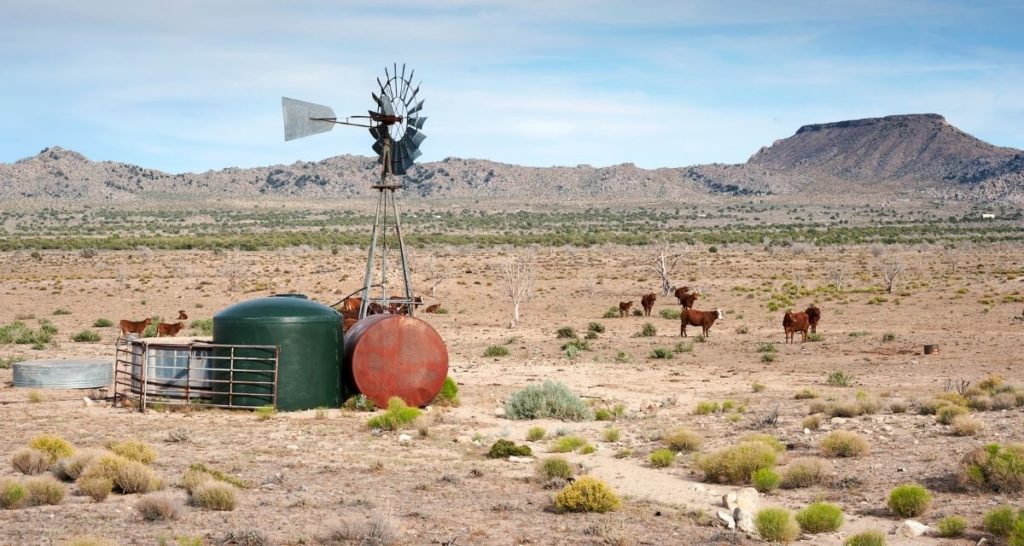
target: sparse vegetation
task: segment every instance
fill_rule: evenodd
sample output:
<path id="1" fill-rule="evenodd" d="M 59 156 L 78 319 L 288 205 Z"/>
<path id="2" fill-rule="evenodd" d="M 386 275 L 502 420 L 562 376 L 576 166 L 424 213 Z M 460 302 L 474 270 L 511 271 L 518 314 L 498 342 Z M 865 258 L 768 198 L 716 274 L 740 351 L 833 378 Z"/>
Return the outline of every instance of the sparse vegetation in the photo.
<path id="1" fill-rule="evenodd" d="M 719 403 L 714 401 L 702 401 L 697 404 L 693 414 L 700 415 L 708 415 L 713 413 L 717 413 L 721 411 L 721 407 Z"/>
<path id="2" fill-rule="evenodd" d="M 652 467 L 657 468 L 664 468 L 674 464 L 676 457 L 676 452 L 665 448 L 660 448 L 651 453 L 648 459 Z"/>
<path id="3" fill-rule="evenodd" d="M 137 461 L 144 464 L 150 464 L 157 459 L 157 455 L 154 449 L 147 444 L 136 439 L 127 439 L 127 440 L 112 442 L 107 445 L 107 449 L 114 454 L 119 455 L 127 459 Z"/>
<path id="4" fill-rule="evenodd" d="M 778 488 L 781 482 L 781 478 L 775 470 L 771 468 L 763 468 L 753 472 L 751 480 L 752 484 L 760 493 L 769 493 Z"/>
<path id="5" fill-rule="evenodd" d="M 517 445 L 513 442 L 505 439 L 499 439 L 492 444 L 487 454 L 488 458 L 507 458 L 511 456 L 520 456 L 525 457 L 532 456 L 532 451 L 530 447 L 525 445 Z"/>
<path id="6" fill-rule="evenodd" d="M 582 476 L 569 484 L 555 496 L 554 503 L 555 510 L 561 512 L 593 512 L 602 513 L 619 509 L 621 505 L 621 499 L 606 483 L 599 479 L 589 476 Z"/>
<path id="7" fill-rule="evenodd" d="M 666 446 L 670 449 L 677 452 L 694 452 L 699 449 L 704 440 L 703 436 L 698 433 L 686 428 L 678 428 L 666 434 L 663 434 L 661 439 Z"/>
<path id="8" fill-rule="evenodd" d="M 51 467 L 50 457 L 47 453 L 31 448 L 23 448 L 16 451 L 11 458 L 11 464 L 14 469 L 23 474 L 30 475 L 40 474 L 47 471 Z"/>
<path id="9" fill-rule="evenodd" d="M 80 478 L 76 483 L 81 494 L 91 498 L 96 502 L 103 502 L 113 490 L 114 484 L 112 480 L 104 476 L 92 476 Z"/>
<path id="10" fill-rule="evenodd" d="M 575 473 L 571 464 L 564 458 L 558 456 L 554 456 L 543 460 L 538 465 L 538 473 L 543 480 L 561 479 L 566 480 L 572 477 Z"/>
<path id="11" fill-rule="evenodd" d="M 398 397 L 393 397 L 388 400 L 388 407 L 383 414 L 377 415 L 369 419 L 367 423 L 368 428 L 390 431 L 398 430 L 411 423 L 423 413 L 417 408 L 408 407 L 404 401 Z"/>
<path id="12" fill-rule="evenodd" d="M 163 521 L 176 519 L 178 516 L 178 506 L 176 501 L 169 496 L 163 493 L 144 495 L 136 504 L 135 508 L 146 521 Z"/>
<path id="13" fill-rule="evenodd" d="M 0 509 L 10 509 L 17 508 L 23 500 L 26 494 L 24 486 L 20 483 L 12 479 L 6 478 L 0 478 Z"/>
<path id="14" fill-rule="evenodd" d="M 567 326 L 559 328 L 556 332 L 556 339 L 572 339 L 578 337 L 576 332 L 574 328 Z"/>
<path id="15" fill-rule="evenodd" d="M 61 458 L 69 457 L 74 454 L 74 449 L 71 443 L 58 436 L 43 434 L 35 437 L 29 442 L 28 447 L 46 453 L 49 457 L 50 464 L 54 464 Z"/>
<path id="16" fill-rule="evenodd" d="M 967 527 L 967 522 L 965 518 L 953 515 L 945 517 L 936 524 L 936 528 L 940 537 L 949 538 L 953 538 L 961 536 Z"/>
<path id="17" fill-rule="evenodd" d="M 644 323 L 640 331 L 637 335 L 639 337 L 653 337 L 657 335 L 657 330 L 656 326 L 652 323 Z"/>
<path id="18" fill-rule="evenodd" d="M 111 320 L 104 318 L 100 318 L 95 320 L 92 326 L 98 328 L 102 328 L 109 327 L 113 326 L 113 322 Z"/>
<path id="19" fill-rule="evenodd" d="M 848 387 L 852 386 L 854 380 L 853 376 L 845 372 L 836 370 L 830 373 L 826 379 L 826 384 L 831 386 L 844 387 Z"/>
<path id="20" fill-rule="evenodd" d="M 99 333 L 92 330 L 83 330 L 71 336 L 71 339 L 75 342 L 98 342 L 102 339 Z"/>
<path id="21" fill-rule="evenodd" d="M 842 526 L 844 519 L 842 510 L 836 505 L 824 502 L 817 502 L 809 505 L 796 514 L 796 519 L 801 528 L 804 532 L 812 534 L 832 532 L 837 530 Z"/>
<path id="22" fill-rule="evenodd" d="M 705 480 L 713 482 L 736 483 L 746 483 L 758 469 L 774 467 L 777 457 L 777 451 L 766 443 L 758 441 L 746 441 L 697 458 L 696 464 L 705 474 Z"/>
<path id="23" fill-rule="evenodd" d="M 854 432 L 842 431 L 834 431 L 825 436 L 820 443 L 820 450 L 827 457 L 861 457 L 867 455 L 869 451 L 869 447 L 867 441 L 860 435 Z"/>
<path id="24" fill-rule="evenodd" d="M 29 506 L 50 505 L 60 504 L 65 495 L 65 488 L 63 484 L 51 476 L 42 476 L 27 479 L 24 485 L 25 490 L 24 503 Z"/>
<path id="25" fill-rule="evenodd" d="M 550 448 L 550 451 L 557 453 L 567 453 L 579 450 L 581 451 L 590 445 L 586 440 L 578 436 L 572 435 L 567 435 L 556 439 Z"/>
<path id="26" fill-rule="evenodd" d="M 959 415 L 954 417 L 951 423 L 952 429 L 957 436 L 975 436 L 982 427 L 982 421 L 968 415 Z"/>
<path id="27" fill-rule="evenodd" d="M 1009 506 L 1001 506 L 986 513 L 983 518 L 983 528 L 997 537 L 1002 538 L 1008 537 L 1013 530 L 1019 517 L 1013 507 Z"/>
<path id="28" fill-rule="evenodd" d="M 483 356 L 488 357 L 501 357 L 510 355 L 508 348 L 503 345 L 492 345 L 487 347 L 484 351 Z"/>
<path id="29" fill-rule="evenodd" d="M 541 427 L 532 427 L 527 430 L 526 440 L 535 442 L 543 439 L 546 434 L 546 430 Z"/>
<path id="30" fill-rule="evenodd" d="M 461 404 L 458 394 L 459 394 L 459 388 L 455 380 L 448 376 L 447 375 L 438 394 L 432 402 L 434 405 L 454 407 Z"/>
<path id="31" fill-rule="evenodd" d="M 234 510 L 237 504 L 237 499 L 236 488 L 229 484 L 214 480 L 210 480 L 198 485 L 191 491 L 191 499 L 193 504 L 204 509 L 216 511 L 230 511 Z"/>
<path id="32" fill-rule="evenodd" d="M 967 487 L 974 487 L 1009 493 L 1024 491 L 1024 444 L 1018 443 L 1011 443 L 1004 446 L 997 444 L 990 444 L 982 448 L 977 448 L 965 455 L 960 464 L 957 473 L 957 477 L 960 484 Z"/>
<path id="33" fill-rule="evenodd" d="M 844 542 L 844 546 L 886 546 L 886 540 L 885 536 L 882 532 L 875 530 L 867 531 L 852 536 Z"/>
<path id="34" fill-rule="evenodd" d="M 653 348 L 650 354 L 650 358 L 655 359 L 672 359 L 674 356 L 674 352 L 670 349 L 661 347 Z"/>
<path id="35" fill-rule="evenodd" d="M 757 512 L 755 518 L 755 525 L 759 535 L 767 542 L 776 542 L 788 544 L 794 541 L 800 535 L 800 528 L 790 512 L 783 508 L 766 508 Z"/>
<path id="36" fill-rule="evenodd" d="M 890 511 L 898 516 L 906 518 L 919 516 L 926 512 L 931 503 L 931 494 L 922 486 L 915 484 L 906 484 L 898 486 L 891 491 L 889 496 L 887 505 Z"/>
<path id="37" fill-rule="evenodd" d="M 826 461 L 820 459 L 808 457 L 792 459 L 786 467 L 782 475 L 781 487 L 785 489 L 792 489 L 809 487 L 821 484 L 826 482 L 831 471 L 831 465 Z"/>
<path id="38" fill-rule="evenodd" d="M 505 404 L 506 416 L 511 419 L 528 419 L 551 418 L 574 421 L 586 420 L 592 418 L 592 413 L 588 407 L 563 384 L 549 380 L 539 385 L 530 385 L 508 397 Z"/>

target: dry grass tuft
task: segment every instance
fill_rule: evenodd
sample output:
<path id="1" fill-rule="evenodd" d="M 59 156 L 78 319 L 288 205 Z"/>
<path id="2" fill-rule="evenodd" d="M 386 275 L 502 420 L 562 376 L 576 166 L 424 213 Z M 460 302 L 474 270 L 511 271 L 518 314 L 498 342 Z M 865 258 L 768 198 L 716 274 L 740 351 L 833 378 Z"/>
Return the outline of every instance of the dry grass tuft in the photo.
<path id="1" fill-rule="evenodd" d="M 980 420 L 968 415 L 961 415 L 954 418 L 951 425 L 956 436 L 975 436 L 983 426 L 982 422 Z"/>
<path id="2" fill-rule="evenodd" d="M 215 480 L 211 480 L 196 486 L 191 493 L 192 504 L 208 510 L 221 511 L 230 511 L 234 510 L 237 504 L 237 489 L 232 485 L 221 482 Z"/>
<path id="3" fill-rule="evenodd" d="M 92 449 L 84 449 L 77 452 L 70 457 L 60 459 L 54 467 L 54 473 L 57 478 L 68 481 L 72 481 L 77 480 L 86 469 L 90 465 L 104 455 L 104 451 Z"/>
<path id="4" fill-rule="evenodd" d="M 867 441 L 860 435 L 854 432 L 842 431 L 835 431 L 828 434 L 820 443 L 820 449 L 823 455 L 827 457 L 861 457 L 867 455 L 870 451 Z"/>
<path id="5" fill-rule="evenodd" d="M 828 479 L 829 474 L 832 472 L 832 465 L 828 461 L 816 458 L 808 457 L 793 459 L 786 467 L 783 473 L 781 487 L 785 489 L 791 489 L 809 487 L 825 483 Z"/>
<path id="6" fill-rule="evenodd" d="M 169 495 L 161 493 L 143 496 L 134 507 L 142 516 L 146 521 L 163 521 L 176 519 L 178 516 L 178 503 Z"/>
<path id="7" fill-rule="evenodd" d="M 23 500 L 26 494 L 24 486 L 20 483 L 12 479 L 0 479 L 0 509 L 10 509 L 17 508 Z"/>
<path id="8" fill-rule="evenodd" d="M 49 454 L 43 452 L 36 449 L 28 448 L 21 448 L 14 453 L 11 458 L 11 464 L 14 469 L 26 475 L 36 475 L 45 472 L 49 469 L 51 464 Z"/>
<path id="9" fill-rule="evenodd" d="M 698 433 L 686 428 L 678 428 L 662 436 L 662 440 L 668 449 L 678 452 L 690 452 L 697 451 L 700 447 L 704 440 L 703 436 Z"/>
<path id="10" fill-rule="evenodd" d="M 114 485 L 112 479 L 102 476 L 87 476 L 79 479 L 76 483 L 81 494 L 90 497 L 96 502 L 103 502 L 109 495 L 112 491 Z"/>
<path id="11" fill-rule="evenodd" d="M 157 459 L 157 455 L 155 451 L 152 447 L 145 443 L 135 439 L 129 439 L 108 444 L 107 448 L 113 453 L 130 460 L 137 461 L 144 464 L 150 464 Z"/>
<path id="12" fill-rule="evenodd" d="M 50 476 L 44 476 L 29 479 L 25 483 L 25 503 L 30 506 L 49 505 L 53 505 L 60 504 L 65 495 L 65 487 L 61 482 Z"/>
<path id="13" fill-rule="evenodd" d="M 698 458 L 696 464 L 705 474 L 705 479 L 712 482 L 739 483 L 745 483 L 752 475 L 756 471 L 762 468 L 769 468 L 775 465 L 777 457 L 777 451 L 769 444 L 759 441 L 746 441 L 733 446 L 724 448 L 702 457 Z"/>

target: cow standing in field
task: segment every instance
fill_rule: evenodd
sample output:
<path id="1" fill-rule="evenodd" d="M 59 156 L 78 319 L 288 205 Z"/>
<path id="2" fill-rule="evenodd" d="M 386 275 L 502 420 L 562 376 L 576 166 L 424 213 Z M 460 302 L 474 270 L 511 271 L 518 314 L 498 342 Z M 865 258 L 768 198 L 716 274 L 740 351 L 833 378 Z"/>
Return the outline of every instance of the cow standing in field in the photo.
<path id="1" fill-rule="evenodd" d="M 705 338 L 709 338 L 709 331 L 716 320 L 722 318 L 723 314 L 721 310 L 716 308 L 712 311 L 703 311 L 691 309 L 684 309 L 681 313 L 680 317 L 681 321 L 681 337 L 688 337 L 686 331 L 687 326 L 700 326 L 702 329 L 702 334 Z"/>
<path id="2" fill-rule="evenodd" d="M 656 299 L 656 295 L 654 292 L 643 295 L 641 300 L 641 304 L 643 308 L 645 316 L 650 316 L 652 310 Z"/>
<path id="3" fill-rule="evenodd" d="M 147 327 L 152 324 L 152 318 L 147 318 L 142 321 L 132 321 L 124 319 L 120 320 L 119 325 L 122 335 L 122 336 L 126 336 L 130 334 L 136 334 L 141 336 L 145 331 Z"/>
<path id="4" fill-rule="evenodd" d="M 806 341 L 807 335 L 811 325 L 810 315 L 814 314 L 817 318 L 815 322 L 820 318 L 820 310 L 813 306 L 807 308 L 804 312 L 794 312 L 790 310 L 785 313 L 783 319 L 783 325 L 786 338 L 786 343 L 791 343 L 795 342 L 795 333 L 799 331 L 802 335 L 802 342 Z"/>
<path id="5" fill-rule="evenodd" d="M 620 302 L 619 305 L 620 318 L 628 316 L 633 303 L 631 300 L 627 302 Z"/>
<path id="6" fill-rule="evenodd" d="M 177 335 L 180 330 L 184 327 L 184 324 L 180 322 L 172 323 L 161 323 L 163 322 L 157 324 L 157 337 L 165 336 L 170 337 Z"/>
<path id="7" fill-rule="evenodd" d="M 179 310 L 179 314 L 177 320 L 187 320 L 188 316 L 184 310 Z"/>
<path id="8" fill-rule="evenodd" d="M 698 292 L 689 292 L 689 287 L 683 286 L 675 290 L 674 294 L 677 299 L 684 310 L 692 308 L 696 299 L 698 298 Z"/>
<path id="9" fill-rule="evenodd" d="M 807 314 L 811 333 L 816 333 L 816 327 L 820 320 L 821 316 L 821 310 L 817 307 L 812 305 L 805 310 Z"/>

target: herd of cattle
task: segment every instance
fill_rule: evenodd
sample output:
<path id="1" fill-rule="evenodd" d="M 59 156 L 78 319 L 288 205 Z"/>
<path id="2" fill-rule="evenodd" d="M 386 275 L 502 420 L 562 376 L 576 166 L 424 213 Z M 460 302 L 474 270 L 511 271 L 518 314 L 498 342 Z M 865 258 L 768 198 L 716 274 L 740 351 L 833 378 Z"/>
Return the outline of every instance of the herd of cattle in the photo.
<path id="1" fill-rule="evenodd" d="M 119 325 L 122 336 L 127 336 L 130 334 L 143 335 L 145 331 L 153 322 L 152 318 L 147 318 L 140 321 L 133 321 L 125 319 L 120 320 Z M 156 331 L 158 337 L 167 336 L 174 336 L 186 325 L 181 321 L 189 319 L 184 310 L 179 310 L 178 315 L 178 322 L 172 323 L 168 323 L 158 322 Z"/>
<path id="2" fill-rule="evenodd" d="M 686 285 L 675 289 L 674 294 L 682 308 L 680 315 L 680 336 L 688 338 L 686 330 L 687 326 L 700 327 L 705 338 L 709 336 L 710 329 L 715 322 L 723 317 L 722 311 L 717 308 L 711 311 L 701 311 L 692 308 L 700 293 L 692 290 Z M 795 333 L 800 332 L 802 336 L 802 342 L 806 341 L 809 329 L 811 333 L 816 333 L 816 328 L 821 316 L 821 310 L 812 304 L 804 312 L 794 312 L 790 310 L 785 313 L 783 319 L 783 327 L 787 343 L 794 342 Z M 651 292 L 642 296 L 640 301 L 643 309 L 642 316 L 650 316 L 652 310 L 657 297 L 655 293 Z M 619 302 L 619 317 L 627 317 L 630 313 L 634 301 Z"/>

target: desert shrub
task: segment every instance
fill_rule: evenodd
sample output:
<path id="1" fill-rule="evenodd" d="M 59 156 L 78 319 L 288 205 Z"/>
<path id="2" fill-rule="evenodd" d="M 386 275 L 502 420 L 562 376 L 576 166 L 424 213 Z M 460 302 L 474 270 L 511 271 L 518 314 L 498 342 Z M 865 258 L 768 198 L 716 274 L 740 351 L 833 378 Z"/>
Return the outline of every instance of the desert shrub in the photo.
<path id="1" fill-rule="evenodd" d="M 591 331 L 587 331 L 583 337 L 587 340 L 594 340 L 599 338 L 599 336 L 597 332 Z"/>
<path id="2" fill-rule="evenodd" d="M 84 330 L 72 335 L 71 338 L 74 342 L 98 342 L 102 339 L 99 333 L 91 330 Z"/>
<path id="3" fill-rule="evenodd" d="M 439 392 L 432 403 L 441 406 L 456 406 L 460 405 L 460 400 L 458 396 L 459 390 L 457 383 L 449 376 L 445 378 L 445 379 Z"/>
<path id="4" fill-rule="evenodd" d="M 92 326 L 98 328 L 108 327 L 113 326 L 113 322 L 109 319 L 104 318 L 100 318 L 95 320 Z"/>
<path id="5" fill-rule="evenodd" d="M 236 488 L 232 485 L 214 480 L 203 483 L 197 486 L 192 490 L 191 499 L 193 504 L 202 508 L 215 511 L 230 511 L 234 510 L 237 504 Z"/>
<path id="6" fill-rule="evenodd" d="M 1024 515 L 1021 515 L 1015 524 L 1008 538 L 1007 546 L 1024 546 Z"/>
<path id="7" fill-rule="evenodd" d="M 531 427 L 527 432 L 526 437 L 528 441 L 537 441 L 544 438 L 546 434 L 546 430 L 541 427 Z"/>
<path id="8" fill-rule="evenodd" d="M 502 345 L 492 345 L 487 347 L 484 351 L 483 356 L 488 357 L 501 357 L 510 355 L 508 348 Z"/>
<path id="9" fill-rule="evenodd" d="M 869 450 L 867 441 L 860 435 L 854 432 L 842 431 L 835 431 L 828 434 L 821 442 L 819 446 L 822 453 L 827 457 L 860 457 L 868 454 Z"/>
<path id="10" fill-rule="evenodd" d="M 581 449 L 588 445 L 588 442 L 584 439 L 578 436 L 569 435 L 558 438 L 552 445 L 550 449 L 552 452 L 561 453 L 566 453 Z"/>
<path id="11" fill-rule="evenodd" d="M 374 402 L 363 394 L 357 394 L 347 399 L 342 405 L 342 407 L 349 410 L 369 412 L 377 409 Z"/>
<path id="12" fill-rule="evenodd" d="M 767 542 L 779 542 L 787 544 L 792 542 L 799 536 L 800 528 L 789 511 L 782 508 L 766 508 L 757 512 L 754 521 L 759 535 Z"/>
<path id="13" fill-rule="evenodd" d="M 882 532 L 875 530 L 870 530 L 850 537 L 844 542 L 844 546 L 886 546 L 886 540 L 885 536 Z"/>
<path id="14" fill-rule="evenodd" d="M 817 393 L 810 389 L 804 389 L 799 391 L 794 395 L 794 399 L 798 400 L 809 399 L 813 399 L 818 397 Z"/>
<path id="15" fill-rule="evenodd" d="M 205 472 L 191 468 L 185 472 L 179 483 L 179 485 L 183 488 L 190 494 L 199 486 L 203 484 L 214 480 L 214 478 Z"/>
<path id="16" fill-rule="evenodd" d="M 762 353 L 775 353 L 777 349 L 774 343 L 768 342 L 763 342 L 758 344 L 757 348 L 757 352 Z"/>
<path id="17" fill-rule="evenodd" d="M 611 318 L 616 318 L 620 316 L 620 312 L 618 307 L 610 307 L 603 313 L 602 318 L 606 319 Z"/>
<path id="18" fill-rule="evenodd" d="M 986 513 L 983 518 L 983 528 L 997 537 L 1004 538 L 1008 536 L 1014 529 L 1018 516 L 1013 508 L 1009 506 L 1002 506 Z"/>
<path id="19" fill-rule="evenodd" d="M 368 420 L 367 426 L 372 429 L 388 430 L 391 431 L 398 430 L 404 426 L 413 422 L 422 412 L 418 408 L 408 407 L 404 401 L 399 397 L 391 397 L 388 401 L 388 408 L 384 413 L 373 417 Z"/>
<path id="20" fill-rule="evenodd" d="M 902 401 L 893 401 L 889 403 L 889 410 L 894 414 L 901 414 L 907 412 L 907 404 Z"/>
<path id="21" fill-rule="evenodd" d="M 991 408 L 994 410 L 1006 410 L 1014 408 L 1017 406 L 1017 394 L 1013 392 L 1002 392 L 992 396 Z"/>
<path id="22" fill-rule="evenodd" d="M 639 337 L 653 337 L 657 335 L 657 329 L 653 323 L 648 322 L 643 325 L 640 331 L 637 335 Z"/>
<path id="23" fill-rule="evenodd" d="M 946 425 L 951 424 L 954 418 L 960 416 L 968 414 L 970 412 L 964 407 L 956 405 L 946 405 L 939 407 L 936 411 L 936 422 Z"/>
<path id="24" fill-rule="evenodd" d="M 574 338 L 578 337 L 576 331 L 572 327 L 566 326 L 558 329 L 556 333 L 556 339 L 567 339 Z"/>
<path id="25" fill-rule="evenodd" d="M 532 452 L 531 448 L 525 445 L 519 446 L 510 440 L 500 439 L 493 443 L 488 452 L 487 456 L 490 458 L 507 458 L 510 456 L 531 456 Z"/>
<path id="26" fill-rule="evenodd" d="M 751 479 L 752 484 L 760 493 L 768 493 L 778 488 L 780 484 L 781 479 L 777 472 L 771 468 L 763 468 L 753 472 Z"/>
<path id="27" fill-rule="evenodd" d="M 954 418 L 951 423 L 954 433 L 958 436 L 974 436 L 982 427 L 982 421 L 968 415 L 961 415 Z"/>
<path id="28" fill-rule="evenodd" d="M 602 333 L 605 332 L 605 327 L 602 323 L 596 322 L 590 322 L 588 325 L 588 332 Z"/>
<path id="29" fill-rule="evenodd" d="M 808 411 L 809 414 L 822 414 L 830 412 L 831 405 L 821 400 L 816 400 L 810 403 Z"/>
<path id="30" fill-rule="evenodd" d="M 113 478 L 113 482 L 117 489 L 125 494 L 142 493 L 147 493 L 155 490 L 161 488 L 162 482 L 151 469 L 142 463 L 132 460 L 128 460 L 118 468 Z"/>
<path id="31" fill-rule="evenodd" d="M 697 405 L 694 411 L 695 415 L 706 415 L 719 412 L 721 408 L 718 402 L 710 401 L 700 401 Z"/>
<path id="32" fill-rule="evenodd" d="M 212 317 L 208 319 L 198 319 L 191 321 L 189 326 L 199 334 L 199 335 L 206 336 L 212 335 L 213 329 L 213 322 Z"/>
<path id="33" fill-rule="evenodd" d="M 579 351 L 589 351 L 593 349 L 586 339 L 573 338 L 571 339 L 561 346 L 561 350 L 566 352 L 573 351 L 578 354 Z"/>
<path id="34" fill-rule="evenodd" d="M 121 440 L 123 441 L 112 442 L 107 445 L 108 450 L 127 459 L 137 461 L 144 464 L 149 464 L 155 461 L 157 457 L 155 450 L 147 444 L 136 439 Z"/>
<path id="35" fill-rule="evenodd" d="M 74 449 L 71 443 L 58 436 L 43 434 L 35 437 L 29 442 L 28 447 L 34 449 L 44 452 L 49 456 L 51 464 L 56 463 L 60 458 L 69 457 L 74 453 Z"/>
<path id="36" fill-rule="evenodd" d="M 561 479 L 566 479 L 571 478 L 574 474 L 573 468 L 567 460 L 561 457 L 555 456 L 543 460 L 538 465 L 538 473 L 544 480 Z"/>
<path id="37" fill-rule="evenodd" d="M 271 419 L 277 413 L 277 409 L 273 405 L 265 405 L 257 407 L 253 410 L 259 421 L 265 421 Z"/>
<path id="38" fill-rule="evenodd" d="M 230 530 L 226 532 L 220 544 L 238 546 L 271 546 L 271 540 L 265 532 L 254 528 Z M 353 539 L 363 541 L 365 545 L 388 546 L 393 542 L 382 540 L 385 536 L 377 532 L 372 532 L 372 527 L 376 526 L 378 518 L 377 514 L 373 514 L 373 521 L 361 526 L 365 530 L 352 534 L 348 534 L 338 538 L 342 541 Z M 200 545 L 178 545 L 181 546 L 204 546 Z"/>
<path id="39" fill-rule="evenodd" d="M 761 433 L 750 433 L 743 436 L 738 440 L 741 442 L 760 442 L 765 444 L 778 453 L 781 453 L 785 451 L 785 445 L 775 437 L 769 434 Z"/>
<path id="40" fill-rule="evenodd" d="M 678 428 L 666 434 L 662 435 L 662 440 L 667 447 L 672 450 L 678 452 L 692 452 L 698 450 L 703 442 L 704 438 L 698 433 L 686 428 Z"/>
<path id="41" fill-rule="evenodd" d="M 776 353 L 762 353 L 760 359 L 763 362 L 768 363 L 773 362 L 777 359 Z"/>
<path id="42" fill-rule="evenodd" d="M 896 337 L 895 333 L 889 332 L 883 334 L 882 339 L 883 342 L 890 342 L 895 341 Z"/>
<path id="43" fill-rule="evenodd" d="M 831 465 L 827 461 L 815 458 L 807 457 L 794 459 L 788 464 L 783 473 L 781 487 L 788 489 L 802 488 L 822 484 L 828 479 L 828 475 L 831 471 Z"/>
<path id="44" fill-rule="evenodd" d="M 931 494 L 922 486 L 915 484 L 906 484 L 895 487 L 890 493 L 887 505 L 890 510 L 895 514 L 904 518 L 921 516 L 929 507 L 931 502 Z"/>
<path id="45" fill-rule="evenodd" d="M 951 538 L 960 536 L 966 530 L 967 522 L 965 518 L 953 515 L 942 519 L 936 525 L 939 536 L 946 538 Z"/>
<path id="46" fill-rule="evenodd" d="M 830 373 L 826 379 L 826 384 L 831 386 L 848 387 L 852 385 L 854 380 L 853 375 L 838 370 Z"/>
<path id="47" fill-rule="evenodd" d="M 47 471 L 51 465 L 49 455 L 36 449 L 28 448 L 21 448 L 14 453 L 11 458 L 11 464 L 14 469 L 23 474 L 30 475 L 36 475 Z"/>
<path id="48" fill-rule="evenodd" d="M 655 359 L 671 359 L 674 357 L 674 353 L 671 349 L 662 347 L 653 348 L 650 354 L 650 358 Z"/>
<path id="49" fill-rule="evenodd" d="M 810 430 L 818 430 L 821 425 L 821 417 L 816 414 L 815 415 L 811 415 L 804 418 L 801 423 L 801 427 Z"/>
<path id="50" fill-rule="evenodd" d="M 1024 443 L 1012 443 L 1004 446 L 997 444 L 991 444 L 974 450 L 965 455 L 958 468 L 957 477 L 962 486 L 972 486 L 1002 492 L 1018 492 L 1024 490 Z"/>
<path id="51" fill-rule="evenodd" d="M 176 501 L 167 494 L 158 493 L 143 496 L 136 504 L 135 508 L 142 516 L 146 521 L 163 521 L 176 519 L 178 515 L 178 506 Z"/>
<path id="52" fill-rule="evenodd" d="M 640 309 L 633 309 L 631 313 L 631 315 L 636 317 L 640 317 L 644 316 L 643 311 Z"/>
<path id="53" fill-rule="evenodd" d="M 621 507 L 621 499 L 606 483 L 599 479 L 589 476 L 583 476 L 569 484 L 555 496 L 554 503 L 555 509 L 560 512 L 595 512 L 602 513 L 615 510 Z"/>
<path id="54" fill-rule="evenodd" d="M 70 457 L 60 459 L 54 467 L 54 473 L 60 479 L 71 481 L 77 480 L 89 465 L 105 454 L 104 451 L 92 449 L 85 449 L 77 452 Z"/>
<path id="55" fill-rule="evenodd" d="M 240 489 L 246 489 L 250 485 L 243 480 L 233 475 L 225 473 L 217 469 L 208 467 L 201 463 L 195 463 L 190 465 L 186 475 L 190 472 L 200 473 L 208 477 L 234 486 Z"/>
<path id="56" fill-rule="evenodd" d="M 671 308 L 664 308 L 659 311 L 660 316 L 666 319 L 675 320 L 679 320 L 681 316 L 681 312 L 679 309 Z"/>
<path id="57" fill-rule="evenodd" d="M 823 335 L 819 333 L 811 332 L 813 333 L 808 333 L 807 338 L 807 342 L 822 342 L 824 339 Z"/>
<path id="58" fill-rule="evenodd" d="M 817 502 L 809 505 L 797 513 L 795 517 L 802 530 L 807 533 L 815 534 L 820 533 L 833 532 L 837 530 L 842 526 L 844 518 L 842 510 L 836 505 L 824 502 Z"/>
<path id="59" fill-rule="evenodd" d="M 109 478 L 102 476 L 92 476 L 79 479 L 76 483 L 81 494 L 90 497 L 96 502 L 101 502 L 105 500 L 113 490 L 113 481 Z"/>
<path id="60" fill-rule="evenodd" d="M 51 313 L 56 316 L 64 315 L 68 315 L 72 314 L 70 311 L 62 308 L 57 308 Z"/>
<path id="61" fill-rule="evenodd" d="M 776 464 L 777 452 L 764 442 L 742 442 L 733 446 L 726 447 L 697 459 L 696 464 L 705 474 L 705 480 L 714 482 L 743 483 L 750 479 L 754 472 L 763 468 L 770 468 Z"/>
<path id="62" fill-rule="evenodd" d="M 593 416 L 586 404 L 563 384 L 548 380 L 539 385 L 531 385 L 509 396 L 505 404 L 506 416 L 511 419 L 522 419 L 555 418 L 576 421 L 589 419 Z"/>
<path id="63" fill-rule="evenodd" d="M 827 409 L 827 414 L 831 417 L 840 417 L 849 418 L 856 417 L 862 414 L 862 410 L 860 404 L 855 402 L 845 402 L 843 403 L 838 403 L 830 404 Z"/>
<path id="64" fill-rule="evenodd" d="M 656 450 L 649 455 L 649 461 L 652 467 L 659 468 L 664 468 L 672 465 L 675 461 L 676 457 L 676 453 L 670 449 L 663 448 Z"/>
<path id="65" fill-rule="evenodd" d="M 0 509 L 10 509 L 18 507 L 24 498 L 26 493 L 23 485 L 12 479 L 4 478 L 0 478 Z"/>
<path id="66" fill-rule="evenodd" d="M 65 488 L 63 484 L 51 476 L 42 476 L 28 479 L 25 483 L 25 492 L 24 503 L 30 506 L 47 505 L 53 505 L 60 504 L 65 495 Z"/>
<path id="67" fill-rule="evenodd" d="M 967 407 L 975 411 L 987 411 L 993 408 L 993 397 L 986 395 L 976 395 L 974 396 L 970 396 L 967 400 Z"/>
<path id="68" fill-rule="evenodd" d="M 621 431 L 617 428 L 612 427 L 604 429 L 602 435 L 604 442 L 618 442 L 621 436 Z"/>
<path id="69" fill-rule="evenodd" d="M 193 429 L 187 426 L 180 426 L 169 431 L 165 439 L 166 442 L 171 443 L 186 443 L 192 441 Z"/>

